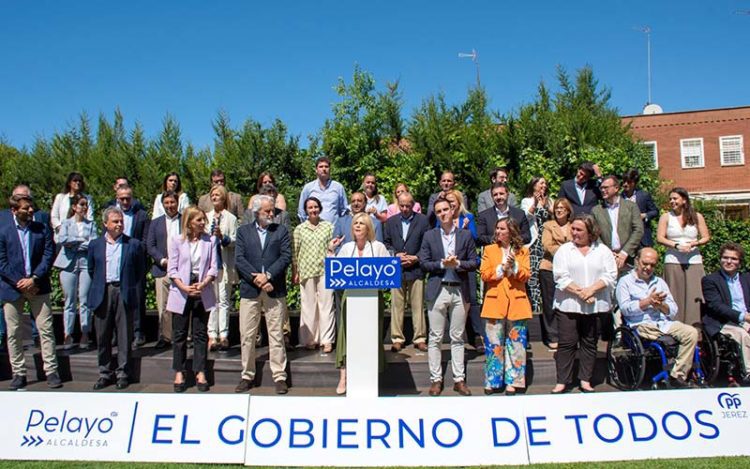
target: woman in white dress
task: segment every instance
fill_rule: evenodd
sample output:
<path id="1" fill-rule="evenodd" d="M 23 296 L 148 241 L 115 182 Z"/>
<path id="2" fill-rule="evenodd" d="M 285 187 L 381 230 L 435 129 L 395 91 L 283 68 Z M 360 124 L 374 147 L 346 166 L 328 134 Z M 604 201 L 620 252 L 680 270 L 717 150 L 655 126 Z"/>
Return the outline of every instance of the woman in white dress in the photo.
<path id="1" fill-rule="evenodd" d="M 188 195 L 182 191 L 181 180 L 179 175 L 175 172 L 170 172 L 165 176 L 162 187 L 162 191 L 157 195 L 154 201 L 152 219 L 155 219 L 165 214 L 165 211 L 161 201 L 162 193 L 169 190 L 175 192 L 178 196 L 178 211 L 181 215 L 184 209 L 190 205 L 190 200 Z"/>

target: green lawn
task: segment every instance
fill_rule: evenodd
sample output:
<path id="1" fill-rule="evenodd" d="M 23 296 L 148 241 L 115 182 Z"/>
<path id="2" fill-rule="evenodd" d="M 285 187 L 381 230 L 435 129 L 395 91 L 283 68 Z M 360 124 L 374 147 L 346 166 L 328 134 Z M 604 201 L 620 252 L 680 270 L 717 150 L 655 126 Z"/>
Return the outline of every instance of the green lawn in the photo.
<path id="1" fill-rule="evenodd" d="M 493 466 L 491 467 L 506 468 L 514 467 L 523 468 L 545 468 L 586 469 L 596 468 L 621 469 L 660 468 L 669 469 L 750 468 L 750 457 L 723 457 L 721 458 L 705 458 L 654 460 L 640 461 L 606 462 L 565 464 L 544 464 L 525 466 Z M 0 461 L 0 469 L 48 469 L 53 468 L 130 469 L 172 469 L 180 467 L 191 468 L 205 467 L 207 465 L 189 464 L 138 463 L 67 462 L 27 461 Z M 211 469 L 239 469 L 245 467 L 240 465 L 210 465 Z"/>

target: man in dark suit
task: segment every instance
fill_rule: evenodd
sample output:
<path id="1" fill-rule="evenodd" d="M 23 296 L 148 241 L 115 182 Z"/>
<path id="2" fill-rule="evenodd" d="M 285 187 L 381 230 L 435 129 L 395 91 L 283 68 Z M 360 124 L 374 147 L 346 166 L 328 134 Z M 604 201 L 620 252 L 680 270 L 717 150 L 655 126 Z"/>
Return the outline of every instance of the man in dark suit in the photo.
<path id="1" fill-rule="evenodd" d="M 496 182 L 508 183 L 508 176 L 509 172 L 507 168 L 503 167 L 496 167 L 489 173 L 490 181 L 490 188 L 480 193 L 477 199 L 477 213 L 480 213 L 485 210 L 492 207 L 494 203 L 491 194 L 492 185 Z M 515 207 L 518 206 L 516 196 L 511 192 L 508 197 L 508 204 Z"/>
<path id="2" fill-rule="evenodd" d="M 128 388 L 131 356 L 131 343 L 133 335 L 133 316 L 138 310 L 145 268 L 145 251 L 141 241 L 123 234 L 123 214 L 119 207 L 110 207 L 104 210 L 102 218 L 106 234 L 90 242 L 88 253 L 88 269 L 92 280 L 88 296 L 88 303 L 94 314 L 94 320 L 98 350 L 97 357 L 100 376 L 94 386 L 95 390 L 102 389 L 116 382 L 117 389 Z M 116 363 L 112 358 L 112 336 L 116 328 L 118 349 Z"/>
<path id="3" fill-rule="evenodd" d="M 154 349 L 165 349 L 171 345 L 172 335 L 172 318 L 171 313 L 167 311 L 166 307 L 171 281 L 166 274 L 168 259 L 168 246 L 172 238 L 181 234 L 181 215 L 178 211 L 178 195 L 172 191 L 165 191 L 162 195 L 162 203 L 166 214 L 150 221 L 146 243 L 147 252 L 152 260 L 151 274 L 154 278 L 157 308 L 159 316 L 159 337 Z"/>
<path id="4" fill-rule="evenodd" d="M 150 222 L 150 218 L 145 210 L 137 209 L 133 204 L 134 199 L 132 193 L 132 187 L 125 185 L 120 185 L 117 190 L 117 207 L 123 212 L 123 234 L 138 240 L 145 246 L 148 229 Z M 142 325 L 145 321 L 145 302 L 146 298 L 145 291 L 139 291 L 139 307 L 133 318 L 134 322 L 134 338 L 133 347 L 137 348 L 145 343 L 145 332 Z M 145 269 L 140 284 L 142 288 L 146 288 Z"/>
<path id="5" fill-rule="evenodd" d="M 50 230 L 43 224 L 33 220 L 34 211 L 30 197 L 17 195 L 10 198 L 10 208 L 13 222 L 0 225 L 0 299 L 4 304 L 4 314 L 7 324 L 8 346 L 13 376 L 9 389 L 14 390 L 23 389 L 27 386 L 25 359 L 23 351 L 21 322 L 25 303 L 28 303 L 40 334 L 43 362 L 49 388 L 58 388 L 63 386 L 58 373 L 52 315 L 49 299 L 51 289 L 49 277 L 54 255 L 54 246 Z"/>
<path id="6" fill-rule="evenodd" d="M 644 227 L 644 231 L 641 243 L 641 247 L 651 247 L 654 245 L 652 233 L 651 222 L 659 217 L 659 210 L 650 194 L 644 190 L 637 189 L 640 175 L 637 169 L 630 169 L 623 174 L 622 181 L 622 196 L 626 199 L 637 204 Z"/>
<path id="7" fill-rule="evenodd" d="M 286 303 L 286 270 L 291 262 L 291 239 L 285 226 L 273 223 L 275 201 L 271 196 L 259 195 L 253 201 L 255 223 L 242 225 L 237 233 L 235 248 L 235 264 L 240 280 L 240 322 L 242 369 L 241 379 L 234 391 L 238 392 L 247 392 L 252 388 L 256 373 L 255 364 L 255 354 L 256 336 L 261 316 L 261 307 L 265 312 L 269 341 L 269 360 L 276 393 L 285 395 L 288 391 L 286 370 L 287 360 L 282 328 L 285 317 Z"/>
<path id="8" fill-rule="evenodd" d="M 741 380 L 744 385 L 750 385 L 750 273 L 740 273 L 740 268 L 744 263 L 745 252 L 741 245 L 729 242 L 721 246 L 719 251 L 721 270 L 702 278 L 702 288 L 706 309 L 706 313 L 703 318 L 703 325 L 709 336 L 713 336 L 720 332 L 729 336 L 740 345 L 743 366 Z"/>
<path id="9" fill-rule="evenodd" d="M 523 242 L 526 244 L 531 241 L 531 234 L 528 220 L 523 210 L 509 205 L 508 202 L 509 189 L 506 183 L 496 182 L 491 189 L 491 195 L 494 202 L 493 206 L 478 214 L 477 219 L 477 232 L 478 236 L 477 243 L 482 246 L 494 243 L 495 224 L 497 220 L 510 217 L 518 224 Z"/>
<path id="10" fill-rule="evenodd" d="M 597 165 L 590 162 L 584 162 L 579 165 L 574 179 L 563 181 L 558 194 L 558 198 L 565 198 L 572 204 L 574 215 L 582 213 L 589 214 L 593 208 L 598 204 L 601 199 L 601 194 L 599 190 L 599 180 L 601 173 Z"/>
<path id="11" fill-rule="evenodd" d="M 350 206 L 348 211 L 337 220 L 334 227 L 333 238 L 343 237 L 342 241 L 337 245 L 336 252 L 346 243 L 353 240 L 351 228 L 352 224 L 353 216 L 358 213 L 365 212 L 367 202 L 366 195 L 362 192 L 353 192 L 350 197 Z M 373 224 L 375 232 L 375 237 L 378 241 L 383 242 L 383 230 L 382 223 L 373 215 L 369 215 Z"/>
<path id="12" fill-rule="evenodd" d="M 442 392 L 443 384 L 441 357 L 441 346 L 447 320 L 450 320 L 451 363 L 454 382 L 454 391 L 463 396 L 472 395 L 465 382 L 464 345 L 464 337 L 469 297 L 469 275 L 473 275 L 478 266 L 476 247 L 471 233 L 467 230 L 454 227 L 451 207 L 447 200 L 440 198 L 434 204 L 434 212 L 441 225 L 425 233 L 419 255 L 421 266 L 429 275 L 425 295 L 427 302 L 430 327 L 428 349 L 428 357 L 431 385 L 429 391 L 430 396 L 437 396 Z"/>
<path id="13" fill-rule="evenodd" d="M 392 295 L 390 327 L 393 352 L 398 352 L 403 348 L 405 340 L 403 326 L 406 304 L 410 305 L 414 332 L 412 341 L 415 348 L 423 352 L 427 351 L 425 318 L 423 306 L 424 292 L 424 272 L 420 266 L 419 253 L 424 235 L 430 228 L 428 220 L 426 216 L 413 211 L 414 201 L 413 196 L 407 192 L 400 195 L 398 199 L 400 215 L 391 217 L 385 222 L 384 237 L 384 243 L 388 249 L 401 259 L 402 273 L 401 288 L 391 290 Z"/>
<path id="14" fill-rule="evenodd" d="M 637 205 L 621 196 L 619 180 L 614 176 L 610 175 L 602 179 L 600 188 L 604 204 L 595 206 L 591 212 L 601 231 L 601 241 L 613 251 L 619 272 L 624 272 L 630 270 L 640 245 L 643 234 L 643 225 Z"/>

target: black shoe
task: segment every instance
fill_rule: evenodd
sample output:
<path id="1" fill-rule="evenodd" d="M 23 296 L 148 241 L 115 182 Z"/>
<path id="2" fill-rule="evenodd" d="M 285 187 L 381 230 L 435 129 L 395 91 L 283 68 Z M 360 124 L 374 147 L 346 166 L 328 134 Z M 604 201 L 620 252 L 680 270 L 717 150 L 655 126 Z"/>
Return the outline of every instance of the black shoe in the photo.
<path id="1" fill-rule="evenodd" d="M 474 343 L 476 352 L 481 354 L 485 352 L 484 343 L 482 336 L 477 335 L 475 338 Z"/>
<path id="2" fill-rule="evenodd" d="M 100 390 L 105 388 L 113 384 L 112 380 L 108 378 L 100 377 L 94 385 L 93 388 L 95 390 Z"/>
<path id="3" fill-rule="evenodd" d="M 136 349 L 142 346 L 146 343 L 145 337 L 139 336 L 134 339 L 132 345 L 132 349 Z"/>
<path id="4" fill-rule="evenodd" d="M 504 389 L 502 387 L 500 388 L 484 388 L 483 391 L 485 395 L 489 395 L 498 394 L 502 393 Z"/>
<path id="5" fill-rule="evenodd" d="M 201 392 L 205 392 L 209 391 L 210 387 L 209 383 L 207 381 L 205 382 L 196 382 L 196 388 Z"/>
<path id="6" fill-rule="evenodd" d="M 287 381 L 281 380 L 275 382 L 275 390 L 276 394 L 282 395 L 288 393 L 288 386 L 286 382 Z"/>
<path id="7" fill-rule="evenodd" d="M 22 375 L 14 375 L 12 380 L 8 388 L 13 391 L 20 390 L 24 390 L 27 385 L 27 380 L 26 376 Z"/>
<path id="8" fill-rule="evenodd" d="M 237 386 L 236 385 L 235 392 L 237 393 L 241 393 L 248 392 L 253 386 L 253 382 L 249 380 L 245 379 L 241 379 L 241 380 Z"/>
<path id="9" fill-rule="evenodd" d="M 187 387 L 185 380 L 181 383 L 175 383 L 173 384 L 173 388 L 175 393 L 182 393 L 186 391 Z"/>
<path id="10" fill-rule="evenodd" d="M 669 381 L 669 386 L 674 389 L 686 389 L 690 387 L 690 384 L 685 380 L 681 378 L 678 378 L 670 376 Z"/>
<path id="11" fill-rule="evenodd" d="M 118 378 L 116 382 L 116 387 L 118 390 L 122 390 L 127 388 L 129 386 L 129 382 L 128 378 Z"/>
<path id="12" fill-rule="evenodd" d="M 62 387 L 63 385 L 61 380 L 57 372 L 54 372 L 47 375 L 47 383 L 49 388 L 53 389 L 57 389 Z"/>
<path id="13" fill-rule="evenodd" d="M 154 349 L 160 350 L 168 348 L 171 346 L 171 342 L 167 340 L 166 340 L 162 337 L 160 337 L 154 346 Z"/>
<path id="14" fill-rule="evenodd" d="M 38 337 L 34 337 L 33 340 L 34 346 L 39 349 L 41 348 L 40 338 L 37 336 Z"/>

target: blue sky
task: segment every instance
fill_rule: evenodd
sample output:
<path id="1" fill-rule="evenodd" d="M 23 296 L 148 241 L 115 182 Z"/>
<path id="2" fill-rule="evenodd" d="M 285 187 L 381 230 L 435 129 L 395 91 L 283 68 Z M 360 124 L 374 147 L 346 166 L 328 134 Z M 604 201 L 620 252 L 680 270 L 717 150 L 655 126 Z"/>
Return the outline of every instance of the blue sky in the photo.
<path id="1" fill-rule="evenodd" d="M 540 79 L 554 86 L 557 64 L 572 72 L 589 63 L 600 83 L 613 89 L 612 103 L 623 114 L 638 114 L 647 100 L 645 36 L 634 28 L 644 25 L 652 27 L 653 101 L 670 111 L 750 105 L 750 16 L 734 14 L 738 10 L 750 10 L 750 0 L 622 1 L 406 1 L 335 1 L 263 2 L 237 1 L 131 1 L 125 2 L 1 0 L 0 13 L 0 137 L 14 146 L 30 145 L 37 136 L 49 137 L 76 122 L 81 111 L 94 118 L 101 113 L 111 117 L 116 106 L 122 110 L 129 130 L 138 120 L 150 137 L 158 133 L 166 113 L 178 119 L 185 140 L 199 147 L 213 144 L 212 121 L 220 109 L 227 112 L 236 126 L 249 117 L 267 125 L 279 117 L 303 140 L 320 129 L 336 99 L 333 87 L 339 77 L 350 78 L 355 64 L 374 75 L 379 85 L 399 79 L 407 117 L 422 100 L 441 91 L 451 103 L 460 102 L 475 82 L 475 68 L 469 59 L 458 59 L 457 54 L 475 49 L 480 53 L 481 79 L 491 98 L 491 107 L 506 113 L 533 99 Z"/>

